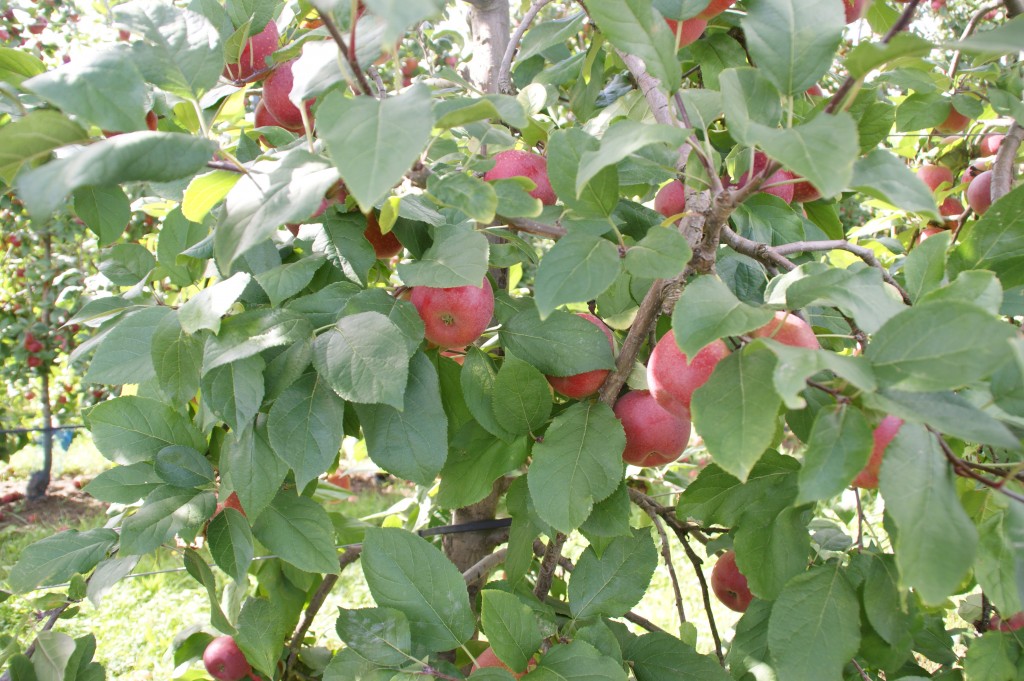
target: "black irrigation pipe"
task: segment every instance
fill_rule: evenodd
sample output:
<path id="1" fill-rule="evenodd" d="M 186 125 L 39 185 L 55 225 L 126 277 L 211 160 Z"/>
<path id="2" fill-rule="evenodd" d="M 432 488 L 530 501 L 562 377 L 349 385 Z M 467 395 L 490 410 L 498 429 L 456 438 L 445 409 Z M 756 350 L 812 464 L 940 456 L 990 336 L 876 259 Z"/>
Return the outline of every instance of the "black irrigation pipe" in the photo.
<path id="1" fill-rule="evenodd" d="M 415 533 L 421 537 L 495 530 L 510 527 L 512 522 L 511 518 L 476 521 L 462 524 L 441 526 L 419 530 Z M 180 567 L 139 573 L 131 573 L 125 576 L 124 579 L 185 572 L 186 567 Z M 28 593 L 69 587 L 70 583 L 36 587 Z M 338 550 L 362 547 L 362 543 L 353 543 L 334 547 Z M 259 561 L 279 558 L 275 555 L 255 556 L 252 561 Z"/>
<path id="2" fill-rule="evenodd" d="M 11 434 L 25 434 L 31 432 L 55 432 L 63 430 L 87 428 L 83 425 L 68 425 L 64 426 L 54 426 L 46 428 L 41 427 L 6 429 L 0 429 L 0 435 Z"/>

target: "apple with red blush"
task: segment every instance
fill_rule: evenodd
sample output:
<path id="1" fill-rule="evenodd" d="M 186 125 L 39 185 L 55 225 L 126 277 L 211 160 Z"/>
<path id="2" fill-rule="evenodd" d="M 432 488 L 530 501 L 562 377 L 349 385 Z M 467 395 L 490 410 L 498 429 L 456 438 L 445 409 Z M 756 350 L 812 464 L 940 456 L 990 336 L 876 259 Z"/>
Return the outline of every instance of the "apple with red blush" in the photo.
<path id="1" fill-rule="evenodd" d="M 596 393 L 600 388 L 608 374 L 609 370 L 598 369 L 569 376 L 546 376 L 549 383 L 557 392 L 573 399 L 582 399 Z M 615 347 L 614 336 L 609 328 L 597 316 L 587 313 L 577 313 L 578 316 L 590 322 L 599 328 L 606 336 L 614 353 Z"/>
<path id="2" fill-rule="evenodd" d="M 410 299 L 425 324 L 425 337 L 430 343 L 445 349 L 463 347 L 477 340 L 490 323 L 494 308 L 494 295 L 489 281 L 485 278 L 480 286 L 468 285 L 448 288 L 416 286 L 411 289 Z"/>
<path id="3" fill-rule="evenodd" d="M 679 418 L 689 418 L 693 393 L 709 379 L 716 365 L 729 354 L 729 349 L 722 340 L 716 340 L 698 351 L 691 360 L 680 349 L 675 339 L 674 332 L 670 330 L 659 340 L 651 354 L 647 368 L 647 380 L 649 389 L 657 402 L 665 409 Z"/>
<path id="4" fill-rule="evenodd" d="M 623 460 L 632 465 L 648 467 L 665 465 L 679 459 L 690 439 L 691 424 L 688 418 L 681 418 L 664 409 L 647 390 L 630 391 L 617 400 L 613 412 L 622 424 L 626 435 L 626 443 L 623 453 Z"/>
<path id="5" fill-rule="evenodd" d="M 812 329 L 808 323 L 794 314 L 784 311 L 778 311 L 769 323 L 749 333 L 752 338 L 769 338 L 786 345 L 811 349 L 819 349 L 820 345 Z"/>
<path id="6" fill-rule="evenodd" d="M 524 177 L 534 182 L 536 186 L 529 194 L 533 197 L 538 199 L 545 205 L 555 205 L 557 198 L 549 179 L 546 158 L 528 151 L 518 150 L 507 150 L 495 154 L 495 165 L 484 174 L 484 180 L 489 181 L 519 177 Z"/>
<path id="7" fill-rule="evenodd" d="M 734 551 L 727 551 L 719 557 L 712 571 L 710 582 L 713 591 L 718 599 L 727 607 L 736 612 L 745 612 L 753 598 L 746 579 L 737 566 Z"/>
<path id="8" fill-rule="evenodd" d="M 887 414 L 873 431 L 873 447 L 868 462 L 851 483 L 853 487 L 865 489 L 874 489 L 878 487 L 880 469 L 885 452 L 891 441 L 895 438 L 904 422 L 897 417 Z"/>
<path id="9" fill-rule="evenodd" d="M 698 17 L 678 21 L 670 19 L 665 20 L 676 39 L 677 49 L 685 47 L 697 41 L 707 28 L 708 20 Z"/>
<path id="10" fill-rule="evenodd" d="M 675 179 L 661 187 L 655 196 L 654 207 L 656 211 L 666 217 L 673 217 L 682 214 L 685 210 L 686 201 L 685 194 L 685 187 L 680 180 Z"/>
<path id="11" fill-rule="evenodd" d="M 370 243 L 373 247 L 375 255 L 378 259 L 387 260 L 399 254 L 403 250 L 403 246 L 392 230 L 383 234 L 381 228 L 375 213 L 371 212 L 365 216 L 367 220 L 367 226 L 364 232 L 364 236 Z"/>
<path id="12" fill-rule="evenodd" d="M 293 73 L 293 67 L 295 59 L 283 63 L 274 68 L 265 80 L 263 90 L 263 101 L 267 111 L 278 121 L 280 126 L 293 132 L 302 132 L 304 128 L 301 110 L 290 100 L 289 96 L 294 82 Z M 304 103 L 306 113 L 311 125 L 313 120 L 312 107 L 314 100 L 310 99 Z"/>
<path id="13" fill-rule="evenodd" d="M 238 61 L 226 65 L 223 71 L 223 77 L 236 81 L 248 81 L 257 73 L 267 68 L 266 59 L 278 48 L 280 37 L 278 27 L 274 21 L 269 21 L 265 27 L 258 33 L 250 37 L 241 52 Z"/>
<path id="14" fill-rule="evenodd" d="M 993 171 L 987 170 L 977 175 L 970 183 L 967 188 L 966 193 L 967 202 L 973 211 L 979 215 L 984 215 L 992 205 L 991 188 L 993 175 Z"/>

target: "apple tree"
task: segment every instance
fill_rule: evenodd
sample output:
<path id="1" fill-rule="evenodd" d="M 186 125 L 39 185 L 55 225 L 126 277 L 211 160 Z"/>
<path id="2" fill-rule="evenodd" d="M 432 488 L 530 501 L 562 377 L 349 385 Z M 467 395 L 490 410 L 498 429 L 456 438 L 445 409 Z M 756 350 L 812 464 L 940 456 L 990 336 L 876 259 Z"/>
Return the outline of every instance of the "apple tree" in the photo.
<path id="1" fill-rule="evenodd" d="M 103 529 L 62 533 L 27 548 L 7 580 L 12 594 L 68 582 L 35 639 L 8 660 L 11 679 L 99 677 L 96 639 L 60 633 L 58 620 L 129 573 L 140 555 L 180 547 L 185 569 L 210 591 L 210 626 L 178 647 L 179 659 L 201 658 L 214 679 L 702 679 L 1018 679 L 1024 669 L 1022 434 L 1024 423 L 1024 188 L 1017 186 L 1024 118 L 1021 3 L 824 0 L 603 0 L 521 3 L 425 0 L 132 2 L 113 6 L 110 22 L 130 38 L 9 86 L 20 106 L 0 131 L 21 141 L 22 164 L 11 187 L 34 221 L 92 206 L 100 219 L 145 196 L 160 210 L 155 239 L 119 237 L 101 253 L 118 291 L 85 302 L 75 319 L 95 325 L 88 379 L 121 392 L 84 413 L 98 450 L 117 465 L 90 483 L 89 492 L 121 509 Z M 375 465 L 418 489 L 403 527 L 366 526 L 322 504 L 322 478 L 337 467 L 343 443 L 364 447 Z M 317 649 L 313 620 L 343 570 L 362 570 L 376 607 L 342 607 L 335 621 L 341 650 Z M 636 612 L 660 563 L 673 585 L 673 621 L 656 625 Z M 718 625 L 714 597 L 743 614 L 733 628 Z M 700 592 L 702 611 L 686 611 L 682 592 Z M 4 67 L 17 71 L 24 58 L 4 50 Z M 222 601 L 214 568 L 231 583 Z"/>

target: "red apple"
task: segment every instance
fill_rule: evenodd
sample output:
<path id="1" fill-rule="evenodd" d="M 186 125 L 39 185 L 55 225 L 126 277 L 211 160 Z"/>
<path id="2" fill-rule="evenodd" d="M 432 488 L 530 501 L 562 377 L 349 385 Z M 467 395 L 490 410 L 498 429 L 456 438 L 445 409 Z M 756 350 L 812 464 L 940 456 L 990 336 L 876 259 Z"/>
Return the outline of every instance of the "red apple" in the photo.
<path id="1" fill-rule="evenodd" d="M 271 19 L 261 32 L 249 38 L 239 57 L 239 61 L 227 64 L 224 69 L 223 76 L 231 80 L 242 81 L 249 79 L 255 73 L 267 68 L 266 59 L 278 48 L 280 36 L 276 23 Z"/>
<path id="2" fill-rule="evenodd" d="M 41 366 L 42 362 L 41 358 L 36 355 L 32 355 L 27 358 L 27 363 L 29 367 L 33 368 L 37 368 Z"/>
<path id="3" fill-rule="evenodd" d="M 628 392 L 617 401 L 614 408 L 615 415 L 622 423 L 626 436 L 626 444 L 623 453 L 623 461 L 638 466 L 661 466 L 675 461 L 684 451 L 689 441 L 691 426 L 689 419 L 679 417 L 669 412 L 659 405 L 648 390 Z"/>
<path id="4" fill-rule="evenodd" d="M 982 156 L 991 156 L 997 154 L 998 150 L 1005 138 L 1005 134 L 988 134 L 983 137 L 979 145 L 979 151 Z"/>
<path id="5" fill-rule="evenodd" d="M 796 175 L 788 171 L 780 169 L 763 182 L 762 187 L 769 186 L 760 192 L 775 195 L 788 203 L 792 202 L 795 194 L 794 184 L 782 184 L 772 187 L 768 185 L 795 179 Z M 741 176 L 737 183 L 737 187 L 744 187 L 751 176 L 761 173 L 768 166 L 769 158 L 762 151 L 756 151 L 754 157 L 751 170 Z"/>
<path id="6" fill-rule="evenodd" d="M 542 156 L 521 150 L 509 150 L 496 153 L 494 167 L 485 173 L 484 179 L 488 181 L 516 177 L 525 177 L 531 180 L 536 184 L 536 188 L 530 192 L 531 196 L 539 200 L 545 205 L 554 205 L 557 200 L 555 193 L 551 186 L 548 175 L 546 159 Z"/>
<path id="7" fill-rule="evenodd" d="M 948 231 L 945 229 L 940 227 L 932 226 L 933 227 L 928 227 L 923 230 L 918 237 L 917 243 L 920 243 L 934 235 L 942 233 Z"/>
<path id="8" fill-rule="evenodd" d="M 210 642 L 203 653 L 203 661 L 207 671 L 216 681 L 239 681 L 252 673 L 251 667 L 233 638 L 229 636 L 221 636 Z"/>
<path id="9" fill-rule="evenodd" d="M 527 672 L 515 673 L 500 660 L 494 652 L 492 648 L 488 647 L 477 657 L 472 669 L 474 672 L 479 669 L 484 668 L 489 668 L 494 667 L 504 669 L 510 673 L 516 679 L 521 679 Z"/>
<path id="10" fill-rule="evenodd" d="M 389 259 L 401 253 L 403 247 L 392 230 L 382 235 L 380 226 L 375 214 L 372 212 L 367 215 L 367 226 L 364 232 L 364 237 L 370 242 L 373 247 L 376 257 L 384 260 Z"/>
<path id="11" fill-rule="evenodd" d="M 574 399 L 582 399 L 593 394 L 599 390 L 609 372 L 608 370 L 594 370 L 574 375 L 562 377 L 550 376 L 546 377 L 550 385 L 561 394 Z M 577 315 L 589 321 L 602 330 L 614 352 L 615 344 L 612 332 L 598 317 L 588 313 L 577 313 Z"/>
<path id="12" fill-rule="evenodd" d="M 414 74 L 419 66 L 419 60 L 413 57 L 407 57 L 402 62 L 401 71 L 403 76 L 410 77 Z"/>
<path id="13" fill-rule="evenodd" d="M 824 92 L 819 84 L 815 84 L 806 90 L 806 94 L 810 96 L 820 97 L 824 96 Z"/>
<path id="14" fill-rule="evenodd" d="M 304 131 L 301 110 L 288 98 L 293 84 L 293 76 L 292 69 L 295 59 L 278 65 L 266 78 L 263 89 L 263 100 L 268 113 L 272 114 L 283 128 L 296 132 Z M 311 124 L 312 122 L 312 108 L 313 100 L 306 100 L 305 107 Z"/>
<path id="15" fill-rule="evenodd" d="M 867 1 L 868 0 L 844 0 L 844 6 L 846 23 L 849 24 L 861 18 L 863 14 Z"/>
<path id="16" fill-rule="evenodd" d="M 489 282 L 485 277 L 480 287 L 466 286 L 447 288 L 438 288 L 419 286 L 412 288 L 410 300 L 425 323 L 425 336 L 428 341 L 442 348 L 462 347 L 475 341 L 487 327 L 493 315 L 494 303 L 493 291 Z"/>
<path id="17" fill-rule="evenodd" d="M 689 45 L 697 41 L 707 28 L 707 20 L 697 17 L 689 19 L 683 20 L 680 27 L 680 22 L 669 19 L 665 19 L 674 36 L 677 36 L 677 50 Z"/>
<path id="18" fill-rule="evenodd" d="M 146 115 L 145 119 L 147 127 L 150 131 L 155 131 L 158 129 L 158 125 L 159 119 L 156 113 L 151 109 Z"/>
<path id="19" fill-rule="evenodd" d="M 745 612 L 753 598 L 748 586 L 746 577 L 737 568 L 734 551 L 727 551 L 717 561 L 712 571 L 710 582 L 716 597 L 729 608 L 737 612 Z"/>
<path id="20" fill-rule="evenodd" d="M 958 111 L 951 104 L 950 112 L 945 121 L 936 126 L 934 130 L 947 135 L 961 132 L 967 128 L 972 120 Z"/>
<path id="21" fill-rule="evenodd" d="M 952 171 L 948 167 L 931 164 L 924 164 L 918 169 L 917 175 L 934 193 L 943 183 L 954 184 L 954 179 Z"/>
<path id="22" fill-rule="evenodd" d="M 647 374 L 648 387 L 656 400 L 663 408 L 680 418 L 690 418 L 690 408 L 693 392 L 705 383 L 710 377 L 717 363 L 729 354 L 728 346 L 721 340 L 717 340 L 706 346 L 696 353 L 692 362 L 680 349 L 674 338 L 674 332 L 670 330 L 659 341 L 652 352 L 648 363 Z"/>
<path id="23" fill-rule="evenodd" d="M 818 200 L 822 196 L 820 192 L 814 185 L 807 181 L 803 181 L 793 185 L 793 202 L 804 203 Z"/>
<path id="24" fill-rule="evenodd" d="M 868 462 L 851 483 L 853 487 L 865 489 L 876 489 L 878 485 L 878 476 L 886 448 L 895 437 L 903 423 L 901 419 L 887 414 L 873 431 L 873 448 Z"/>
<path id="25" fill-rule="evenodd" d="M 764 326 L 750 333 L 753 338 L 769 338 L 786 345 L 811 349 L 819 349 L 820 345 L 811 327 L 801 318 L 791 313 L 784 311 L 777 311 L 774 319 Z"/>
<path id="26" fill-rule="evenodd" d="M 1006 620 L 1002 620 L 999 615 L 993 615 L 990 620 L 989 631 L 994 630 L 1006 632 L 1016 631 L 1024 627 L 1024 612 L 1017 612 Z"/>
<path id="27" fill-rule="evenodd" d="M 991 196 L 992 171 L 984 171 L 976 176 L 969 184 L 966 191 L 966 197 L 969 205 L 975 213 L 982 215 L 988 210 L 992 203 Z"/>
<path id="28" fill-rule="evenodd" d="M 697 16 L 698 19 L 710 20 L 723 12 L 735 3 L 735 0 L 711 0 L 707 7 L 699 14 Z"/>
<path id="29" fill-rule="evenodd" d="M 33 24 L 28 26 L 28 31 L 33 34 L 37 35 L 41 34 L 48 24 L 47 20 L 42 17 L 38 17 Z"/>
<path id="30" fill-rule="evenodd" d="M 678 215 L 684 212 L 685 208 L 685 188 L 683 184 L 680 180 L 676 179 L 661 187 L 655 196 L 654 207 L 656 211 L 666 217 L 670 217 Z"/>
<path id="31" fill-rule="evenodd" d="M 964 211 L 964 206 L 959 200 L 952 196 L 947 196 L 940 206 L 940 215 L 947 217 L 960 216 Z"/>

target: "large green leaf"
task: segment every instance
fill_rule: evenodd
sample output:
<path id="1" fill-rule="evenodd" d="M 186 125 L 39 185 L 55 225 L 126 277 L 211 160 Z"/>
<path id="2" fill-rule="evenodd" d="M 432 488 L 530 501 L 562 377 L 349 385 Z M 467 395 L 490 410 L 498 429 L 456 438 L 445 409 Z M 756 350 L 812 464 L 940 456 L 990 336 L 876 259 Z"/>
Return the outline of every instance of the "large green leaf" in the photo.
<path id="1" fill-rule="evenodd" d="M 487 589 L 481 592 L 481 619 L 482 627 L 492 648 L 499 658 L 514 671 L 521 672 L 525 670 L 529 661 L 541 646 L 542 635 L 531 608 L 514 595 L 494 589 Z"/>
<path id="2" fill-rule="evenodd" d="M 237 433 L 247 428 L 258 412 L 264 398 L 265 388 L 263 373 L 266 364 L 262 357 L 257 355 L 214 368 L 203 376 L 201 384 L 204 405 L 217 417 Z"/>
<path id="3" fill-rule="evenodd" d="M 1024 187 L 1018 187 L 992 205 L 982 218 L 965 230 L 966 235 L 951 256 L 950 267 L 952 274 L 971 269 L 983 269 L 995 272 L 1005 290 L 1024 284 Z"/>
<path id="4" fill-rule="evenodd" d="M 319 268 L 326 263 L 322 256 L 312 256 L 303 258 L 295 262 L 289 262 L 259 273 L 255 278 L 266 293 L 272 306 L 278 307 L 286 300 L 294 296 L 307 287 Z"/>
<path id="5" fill-rule="evenodd" d="M 461 508 L 481 501 L 491 493 L 494 481 L 501 476 L 520 467 L 526 460 L 528 454 L 526 437 L 515 438 L 509 442 L 492 434 L 475 420 L 463 426 L 452 440 L 444 467 L 441 472 L 441 480 L 436 500 L 437 504 L 445 508 Z M 550 404 L 550 392 L 546 397 Z"/>
<path id="6" fill-rule="evenodd" d="M 380 40 L 382 46 L 391 44 L 404 36 L 409 28 L 425 20 L 440 17 L 445 4 L 442 0 L 366 0 L 365 4 L 370 13 L 381 18 L 385 21 Z"/>
<path id="7" fill-rule="evenodd" d="M 445 288 L 464 286 L 480 286 L 487 271 L 489 247 L 486 237 L 481 233 L 472 229 L 445 226 L 434 229 L 434 240 L 431 246 L 419 260 L 398 265 L 398 274 L 406 285 Z"/>
<path id="8" fill-rule="evenodd" d="M 579 316 L 555 309 L 544 321 L 540 319 L 536 310 L 527 309 L 514 314 L 503 326 L 499 333 L 503 346 L 516 356 L 530 363 L 546 375 L 567 376 L 598 369 L 614 369 L 612 352 L 607 338 L 597 326 Z"/>
<path id="9" fill-rule="evenodd" d="M 603 168 L 587 182 L 581 191 L 577 190 L 576 179 L 584 153 L 597 151 L 600 147 L 600 141 L 578 128 L 570 128 L 565 130 L 556 130 L 550 136 L 547 149 L 548 172 L 552 188 L 568 209 L 584 217 L 606 218 L 612 214 L 618 202 L 618 173 L 614 165 Z"/>
<path id="10" fill-rule="evenodd" d="M 29 52 L 7 47 L 0 47 L 0 81 L 8 82 L 15 85 L 20 85 L 24 79 L 38 75 L 46 71 L 46 67 L 39 58 Z"/>
<path id="11" fill-rule="evenodd" d="M 529 674 L 529 681 L 627 681 L 627 677 L 623 669 L 620 661 L 599 652 L 596 648 L 582 640 L 576 640 L 570 643 L 553 645 L 541 659 L 537 668 Z"/>
<path id="12" fill-rule="evenodd" d="M 143 498 L 161 484 L 160 478 L 156 474 L 152 463 L 140 462 L 133 464 L 116 466 L 100 473 L 85 486 L 84 490 L 96 499 L 112 503 L 131 504 Z"/>
<path id="13" fill-rule="evenodd" d="M 545 433 L 543 441 L 534 447 L 534 458 L 528 472 L 528 483 L 531 497 L 538 514 L 545 522 L 567 534 L 582 525 L 592 511 L 593 505 L 612 494 L 619 485 L 623 472 L 622 454 L 625 448 L 625 435 L 621 424 L 608 406 L 602 403 L 582 402 L 573 405 L 556 417 Z"/>
<path id="14" fill-rule="evenodd" d="M 845 405 L 840 405 L 833 408 L 822 409 L 815 419 L 799 476 L 800 488 L 798 503 L 828 499 L 841 493 L 867 462 L 872 448 L 872 431 L 861 410 Z"/>
<path id="15" fill-rule="evenodd" d="M 693 517 L 706 524 L 719 524 L 731 527 L 740 524 L 742 516 L 748 511 L 773 517 L 791 504 L 797 495 L 797 472 L 800 466 L 794 458 L 768 451 L 751 471 L 744 484 L 714 463 L 707 466 L 682 494 L 677 509 L 677 515 L 682 519 Z"/>
<path id="16" fill-rule="evenodd" d="M 543 375 L 531 365 L 508 354 L 497 374 L 493 388 L 493 411 L 496 420 L 503 430 L 516 435 L 522 435 L 538 432 L 547 421 L 551 411 L 551 389 Z"/>
<path id="17" fill-rule="evenodd" d="M 635 638 L 624 650 L 624 658 L 629 660 L 638 681 L 662 681 L 666 679 L 677 681 L 727 681 L 731 678 L 728 673 L 713 656 L 699 654 L 692 646 L 665 632 L 654 632 Z"/>
<path id="18" fill-rule="evenodd" d="M 197 530 L 202 523 L 213 514 L 217 499 L 212 491 L 199 491 L 195 489 L 163 485 L 149 494 L 139 511 L 124 520 L 120 537 L 120 549 L 129 555 L 139 555 L 151 552 L 178 533 L 187 530 Z"/>
<path id="19" fill-rule="evenodd" d="M 773 605 L 768 628 L 768 640 L 778 677 L 794 681 L 838 681 L 843 678 L 843 668 L 858 650 L 860 643 L 860 621 L 858 598 L 843 573 L 835 565 L 816 568 L 791 580 Z"/>
<path id="20" fill-rule="evenodd" d="M 776 418 L 782 402 L 771 381 L 776 363 L 776 358 L 763 342 L 754 342 L 742 350 L 731 354 L 719 362 L 709 380 L 694 392 L 692 404 L 693 423 L 717 464 L 742 481 L 746 480 L 753 466 L 771 444 L 777 429 Z"/>
<path id="21" fill-rule="evenodd" d="M 990 491 L 988 495 L 987 503 L 977 511 L 975 519 L 979 532 L 978 553 L 974 568 L 975 577 L 1000 613 L 1015 613 L 1020 611 L 1024 602 L 1024 591 L 1018 575 L 1024 570 L 1024 562 L 1014 543 L 1023 528 L 1024 514 L 1014 500 L 1007 499 L 995 491 Z"/>
<path id="22" fill-rule="evenodd" d="M 167 404 L 152 399 L 134 396 L 123 396 L 99 403 L 84 414 L 97 448 L 103 456 L 114 462 L 124 464 L 152 461 L 160 450 L 171 445 L 182 445 L 204 452 L 207 447 L 205 439 L 184 413 Z"/>
<path id="23" fill-rule="evenodd" d="M 201 290 L 180 307 L 178 316 L 180 324 L 185 332 L 193 334 L 202 329 L 210 329 L 215 335 L 220 332 L 222 318 L 231 308 L 251 281 L 251 275 L 239 272 L 224 280 Z"/>
<path id="24" fill-rule="evenodd" d="M 955 477 L 934 436 L 922 426 L 905 423 L 885 451 L 880 474 L 880 489 L 888 511 L 899 530 L 895 543 L 895 552 L 902 585 L 913 588 L 926 604 L 937 605 L 956 592 L 972 566 L 978 541 L 978 533 L 958 498 Z"/>
<path id="25" fill-rule="evenodd" d="M 557 242 L 540 262 L 535 281 L 535 301 L 542 319 L 546 319 L 553 310 L 562 304 L 592 300 L 605 291 L 614 281 L 621 269 L 619 251 L 614 243 L 606 239 L 581 232 L 573 232 Z"/>
<path id="26" fill-rule="evenodd" d="M 184 134 L 143 131 L 123 134 L 82 148 L 67 156 L 22 173 L 15 182 L 16 189 L 35 219 L 48 219 L 66 197 L 78 187 L 111 185 L 137 181 L 167 182 L 192 175 L 207 163 L 217 146 L 211 141 Z"/>
<path id="27" fill-rule="evenodd" d="M 776 516 L 766 513 L 749 512 L 745 514 L 735 532 L 734 539 L 737 567 L 746 578 L 750 591 L 759 598 L 770 600 L 777 598 L 788 581 L 805 570 L 810 550 L 810 536 L 807 528 L 808 514 L 802 510 L 790 507 L 785 509 Z"/>
<path id="28" fill-rule="evenodd" d="M 660 124 L 647 124 L 629 120 L 622 120 L 611 126 L 605 133 L 598 148 L 582 152 L 576 178 L 575 192 L 577 197 L 581 196 L 585 186 L 605 168 L 619 163 L 635 152 L 653 145 L 665 147 L 674 152 L 685 143 L 690 132 L 686 129 Z"/>
<path id="29" fill-rule="evenodd" d="M 475 630 L 475 622 L 470 606 L 466 585 L 461 574 L 451 561 L 430 543 L 404 530 L 390 528 L 367 530 L 361 561 L 369 589 L 377 604 L 404 613 L 409 622 L 413 640 L 428 651 L 448 650 L 461 645 L 471 638 Z"/>
<path id="30" fill-rule="evenodd" d="M 327 512 L 317 503 L 311 499 L 296 495 L 293 490 L 279 492 L 274 500 L 253 522 L 252 530 L 255 537 L 275 555 L 301 570 L 317 573 L 336 573 L 339 568 L 337 553 L 334 543 L 334 529 Z"/>
<path id="31" fill-rule="evenodd" d="M 267 421 L 267 431 L 270 443 L 274 450 L 289 466 L 295 474 L 297 485 L 301 488 L 327 470 L 341 448 L 345 403 L 330 387 L 324 377 L 314 373 L 308 373 L 283 391 L 271 407 Z"/>
<path id="32" fill-rule="evenodd" d="M 660 15 L 653 10 L 650 0 L 602 0 L 589 4 L 587 8 L 590 17 L 613 46 L 625 53 L 635 55 L 643 59 L 648 72 L 660 82 L 662 89 L 671 92 L 676 90 L 681 78 L 681 70 L 676 55 L 675 39 L 671 31 Z"/>
<path id="33" fill-rule="evenodd" d="M 675 338 L 683 353 L 691 358 L 704 347 L 713 341 L 724 337 L 741 335 L 765 325 L 772 319 L 774 313 L 770 309 L 757 308 L 746 304 L 737 299 L 727 285 L 715 276 L 700 276 L 688 283 L 674 309 L 672 319 Z"/>
<path id="34" fill-rule="evenodd" d="M 902 160 L 889 151 L 882 149 L 875 149 L 855 163 L 851 187 L 870 196 L 886 201 L 898 208 L 930 217 L 938 217 L 938 212 L 934 197 L 929 189 L 914 172 L 910 170 Z"/>
<path id="35" fill-rule="evenodd" d="M 0 128 L 0 177 L 10 185 L 19 171 L 27 165 L 32 166 L 47 159 L 52 151 L 63 146 L 89 139 L 86 131 L 79 125 L 57 111 L 49 110 L 36 110 L 21 118 L 13 121 Z"/>
<path id="36" fill-rule="evenodd" d="M 162 392 L 174 402 L 180 403 L 187 402 L 193 398 L 199 388 L 203 348 L 202 339 L 187 335 L 182 329 L 176 314 L 163 316 L 152 338 L 152 365 Z"/>
<path id="37" fill-rule="evenodd" d="M 99 238 L 100 245 L 108 245 L 118 240 L 125 231 L 125 226 L 129 223 L 131 216 L 130 201 L 122 188 L 116 184 L 108 186 L 93 186 L 81 187 L 73 192 L 74 211 Z"/>
<path id="38" fill-rule="evenodd" d="M 336 622 L 336 629 L 340 638 L 347 646 L 374 663 L 383 665 L 400 666 L 409 661 L 412 656 L 411 630 L 406 616 L 400 611 L 390 608 L 374 608 L 350 609 L 340 608 Z"/>
<path id="39" fill-rule="evenodd" d="M 304 315 L 285 309 L 254 308 L 224 320 L 218 334 L 207 339 L 204 351 L 204 372 L 229 363 L 252 356 L 269 348 L 297 343 L 311 338 L 313 334 L 312 326 Z M 236 294 L 234 287 L 226 289 L 226 296 L 220 303 Z"/>
<path id="40" fill-rule="evenodd" d="M 86 382 L 112 384 L 137 384 L 155 377 L 152 342 L 158 326 L 165 317 L 172 314 L 172 309 L 162 306 L 153 306 L 129 313 L 116 321 L 114 326 L 102 339 L 94 355 L 84 379 Z"/>
<path id="41" fill-rule="evenodd" d="M 43 539 L 32 544 L 24 549 L 9 574 L 7 580 L 9 587 L 16 593 L 25 593 L 44 583 L 62 583 L 78 573 L 85 573 L 97 565 L 118 540 L 118 534 L 112 530 L 101 528 L 82 532 L 68 530 Z"/>
<path id="42" fill-rule="evenodd" d="M 747 15 L 742 22 L 749 50 L 754 61 L 784 95 L 793 95 L 802 93 L 816 83 L 829 69 L 842 38 L 845 25 L 843 9 L 839 0 L 756 0 L 749 5 Z"/>
<path id="43" fill-rule="evenodd" d="M 355 408 L 366 439 L 368 454 L 377 465 L 403 478 L 424 485 L 430 485 L 443 467 L 447 456 L 448 426 L 440 395 L 440 387 L 437 372 L 428 358 L 423 353 L 416 353 L 410 362 L 408 380 L 400 410 L 385 404 L 356 404 Z"/>
<path id="44" fill-rule="evenodd" d="M 338 91 L 329 93 L 318 108 L 318 133 L 325 142 L 332 159 L 348 189 L 364 212 L 373 208 L 413 165 L 429 141 L 433 120 L 429 88 L 417 84 L 402 94 L 379 101 L 371 97 L 346 98 Z"/>
<path id="45" fill-rule="evenodd" d="M 400 329 L 384 315 L 377 312 L 363 312 L 344 317 L 332 328 L 317 337 L 313 345 L 313 363 L 319 373 L 339 396 L 351 402 L 387 404 L 397 409 L 403 409 L 405 391 L 409 373 L 409 355 Z"/>
<path id="46" fill-rule="evenodd" d="M 476 176 L 463 173 L 453 173 L 445 176 L 432 175 L 428 178 L 427 191 L 443 206 L 450 207 L 460 210 L 473 220 L 484 223 L 491 223 L 494 219 L 498 204 L 498 198 L 494 188 L 489 184 Z"/>
<path id="47" fill-rule="evenodd" d="M 252 533 L 248 522 L 243 514 L 233 508 L 225 508 L 212 519 L 207 530 L 207 539 L 212 557 L 217 566 L 237 582 L 243 581 L 254 556 L 254 547 Z"/>
<path id="48" fill-rule="evenodd" d="M 582 619 L 594 615 L 615 617 L 623 615 L 636 605 L 646 592 L 658 563 L 658 553 L 649 529 L 637 529 L 630 536 L 614 538 L 598 555 L 592 547 L 588 547 L 578 560 L 570 581 L 568 592 L 570 610 L 574 617 Z"/>
<path id="49" fill-rule="evenodd" d="M 249 428 L 226 439 L 220 453 L 219 468 L 221 476 L 221 493 L 226 498 L 232 491 L 237 494 L 243 509 L 255 519 L 272 502 L 290 469 L 272 449 L 267 438 L 265 428 L 256 429 Z"/>
<path id="50" fill-rule="evenodd" d="M 623 261 L 626 271 L 635 276 L 649 278 L 671 278 L 680 274 L 693 255 L 686 237 L 672 227 L 655 226 L 650 229 L 644 237 L 633 246 L 629 248 Z"/>
<path id="51" fill-rule="evenodd" d="M 248 598 L 244 604 L 238 616 L 236 642 L 250 664 L 268 676 L 272 676 L 276 669 L 281 653 L 282 640 L 290 633 L 290 624 L 280 603 L 264 598 Z"/>

